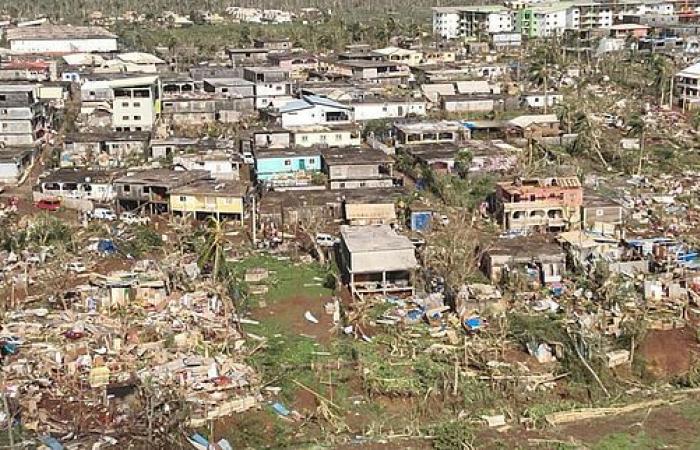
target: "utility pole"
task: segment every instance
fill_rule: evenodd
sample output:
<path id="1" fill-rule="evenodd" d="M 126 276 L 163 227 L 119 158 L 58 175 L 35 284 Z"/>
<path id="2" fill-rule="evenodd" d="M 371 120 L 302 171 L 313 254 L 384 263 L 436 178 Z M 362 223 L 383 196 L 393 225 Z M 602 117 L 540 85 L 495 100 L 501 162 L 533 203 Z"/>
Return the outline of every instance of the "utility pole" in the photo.
<path id="1" fill-rule="evenodd" d="M 257 231 L 256 216 L 256 194 L 254 191 L 252 201 L 252 238 L 254 249 L 257 243 L 256 235 Z"/>

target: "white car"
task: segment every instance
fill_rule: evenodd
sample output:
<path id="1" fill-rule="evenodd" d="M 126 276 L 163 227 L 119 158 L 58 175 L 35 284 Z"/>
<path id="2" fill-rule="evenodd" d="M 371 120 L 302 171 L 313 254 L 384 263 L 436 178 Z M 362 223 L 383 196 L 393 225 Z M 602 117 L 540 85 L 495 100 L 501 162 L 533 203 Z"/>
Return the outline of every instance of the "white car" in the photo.
<path id="1" fill-rule="evenodd" d="M 116 214 L 110 209 L 106 208 L 96 208 L 92 211 L 91 216 L 92 218 L 97 219 L 112 221 L 116 220 L 117 218 Z"/>
<path id="2" fill-rule="evenodd" d="M 247 164 L 251 165 L 255 163 L 254 155 L 249 151 L 243 151 L 242 154 L 243 160 L 245 164 Z"/>
<path id="3" fill-rule="evenodd" d="M 71 272 L 78 273 L 83 273 L 87 271 L 87 269 L 84 263 L 80 262 L 72 262 L 67 264 L 67 270 Z"/>
<path id="4" fill-rule="evenodd" d="M 148 217 L 136 215 L 135 213 L 131 212 L 125 212 L 120 215 L 120 220 L 127 224 L 139 224 L 144 225 L 150 223 L 150 218 Z"/>
<path id="5" fill-rule="evenodd" d="M 324 233 L 320 233 L 316 235 L 316 244 L 323 247 L 333 247 L 335 244 L 340 242 L 339 238 L 335 238 L 329 234 Z"/>

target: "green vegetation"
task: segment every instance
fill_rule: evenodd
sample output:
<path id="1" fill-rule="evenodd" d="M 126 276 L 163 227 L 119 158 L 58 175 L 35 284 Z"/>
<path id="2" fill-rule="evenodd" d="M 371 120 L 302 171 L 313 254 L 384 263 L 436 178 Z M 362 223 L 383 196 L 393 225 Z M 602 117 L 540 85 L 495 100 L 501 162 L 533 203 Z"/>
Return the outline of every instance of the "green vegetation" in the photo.
<path id="1" fill-rule="evenodd" d="M 321 350 L 318 345 L 313 339 L 289 333 L 286 326 L 271 320 L 265 320 L 258 326 L 249 326 L 247 330 L 267 339 L 264 351 L 255 352 L 249 357 L 248 361 L 256 370 L 262 379 L 263 383 L 283 387 L 282 394 L 286 400 L 291 401 L 298 387 L 291 380 L 296 380 L 310 386 L 316 386 L 312 365 L 319 357 L 313 353 Z"/>
<path id="2" fill-rule="evenodd" d="M 632 450 L 655 449 L 662 448 L 666 445 L 660 439 L 651 437 L 642 431 L 636 434 L 618 433 L 610 434 L 598 442 L 593 447 L 594 450 Z"/>
<path id="3" fill-rule="evenodd" d="M 0 226 L 0 248 L 9 251 L 17 252 L 32 246 L 55 246 L 66 247 L 70 245 L 72 241 L 72 231 L 68 225 L 58 218 L 47 213 L 41 213 L 35 217 L 31 223 L 17 226 Z"/>
<path id="4" fill-rule="evenodd" d="M 117 244 L 120 251 L 135 258 L 139 258 L 148 253 L 163 246 L 162 236 L 150 227 L 145 225 L 137 225 L 132 228 L 133 235 L 134 236 L 127 240 L 120 240 Z"/>
<path id="5" fill-rule="evenodd" d="M 269 290 L 265 297 L 267 301 L 276 302 L 296 296 L 301 296 L 309 298 L 320 298 L 327 297 L 333 294 L 333 290 L 326 287 L 326 281 L 329 271 L 317 263 L 306 264 L 293 262 L 285 258 L 280 259 L 270 256 L 252 256 L 241 261 L 230 262 L 232 269 L 236 276 L 242 279 L 247 269 L 261 267 L 270 271 L 270 278 L 265 282 L 269 286 Z"/>
<path id="6" fill-rule="evenodd" d="M 437 424 L 432 427 L 430 431 L 432 436 L 435 436 L 432 442 L 434 450 L 450 450 L 468 448 L 474 448 L 473 444 L 474 438 L 473 431 L 468 423 L 461 421 L 452 421 Z"/>

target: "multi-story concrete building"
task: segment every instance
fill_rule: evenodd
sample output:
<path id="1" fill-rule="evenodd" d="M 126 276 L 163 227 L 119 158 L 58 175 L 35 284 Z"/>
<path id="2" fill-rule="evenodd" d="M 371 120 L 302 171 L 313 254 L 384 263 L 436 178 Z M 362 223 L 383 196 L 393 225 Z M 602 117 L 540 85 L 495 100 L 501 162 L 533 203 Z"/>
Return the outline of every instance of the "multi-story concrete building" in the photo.
<path id="1" fill-rule="evenodd" d="M 694 109 L 700 106 L 700 63 L 696 63 L 675 74 L 675 92 L 678 104 L 684 108 L 690 108 Z"/>
<path id="2" fill-rule="evenodd" d="M 43 135 L 45 118 L 43 105 L 39 101 L 37 97 L 37 86 L 24 84 L 9 84 L 0 86 L 0 141 L 8 146 L 31 145 Z"/>
<path id="3" fill-rule="evenodd" d="M 117 131 L 147 131 L 151 130 L 160 113 L 160 92 L 158 76 L 148 76 L 124 77 L 113 75 L 107 77 L 86 81 L 81 87 L 81 113 L 89 115 L 97 110 L 105 110 L 111 113 L 110 126 Z"/>
<path id="4" fill-rule="evenodd" d="M 575 177 L 557 177 L 538 179 L 517 179 L 511 182 L 502 182 L 497 184 L 495 200 L 493 207 L 495 213 L 504 230 L 557 231 L 567 230 L 580 223 L 580 210 L 583 200 L 583 191 L 580 181 Z"/>
<path id="5" fill-rule="evenodd" d="M 451 7 L 433 7 L 433 29 L 435 33 L 446 39 L 465 38 L 473 38 L 485 35 L 513 31 L 514 27 L 514 20 L 512 11 L 504 6 L 496 5 L 481 5 L 477 6 Z"/>
<path id="6" fill-rule="evenodd" d="M 567 18 L 567 28 L 579 29 L 588 30 L 586 29 L 609 28 L 613 25 L 613 10 L 618 7 L 610 3 L 586 2 L 588 3 L 576 3 L 576 5 L 568 9 Z"/>
<path id="7" fill-rule="evenodd" d="M 243 79 L 255 83 L 255 105 L 256 109 L 260 109 L 274 107 L 279 107 L 292 100 L 291 91 L 290 71 L 277 67 L 245 67 L 243 73 Z"/>
<path id="8" fill-rule="evenodd" d="M 550 5 L 537 5 L 519 10 L 516 16 L 515 24 L 516 30 L 528 37 L 546 37 L 563 34 L 567 26 L 567 12 L 571 4 L 562 2 Z"/>
<path id="9" fill-rule="evenodd" d="M 679 21 L 691 21 L 697 18 L 700 11 L 700 3 L 696 0 L 628 0 L 616 2 L 610 0 L 598 1 L 583 0 L 565 1 L 506 1 L 507 7 L 495 5 L 485 6 L 442 7 L 433 8 L 433 32 L 446 39 L 463 38 L 476 38 L 486 34 L 506 33 L 515 30 L 528 37 L 545 37 L 562 34 L 565 29 L 580 30 L 590 30 L 602 28 L 610 28 L 615 20 L 621 21 L 624 16 L 663 16 L 678 15 Z"/>

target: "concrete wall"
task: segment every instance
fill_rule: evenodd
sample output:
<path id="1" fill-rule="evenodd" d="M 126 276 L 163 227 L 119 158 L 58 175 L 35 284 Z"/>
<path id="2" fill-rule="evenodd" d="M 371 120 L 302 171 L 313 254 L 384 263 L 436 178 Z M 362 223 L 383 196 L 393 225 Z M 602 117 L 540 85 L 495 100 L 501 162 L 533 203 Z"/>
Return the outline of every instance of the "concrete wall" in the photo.
<path id="1" fill-rule="evenodd" d="M 89 200 L 64 197 L 60 197 L 62 208 L 72 209 L 80 211 L 92 211 L 94 207 L 93 202 Z M 46 198 L 52 199 L 56 197 L 55 195 L 51 194 L 45 194 L 38 192 L 34 191 L 32 194 L 34 203 Z"/>
<path id="2" fill-rule="evenodd" d="M 355 120 L 361 121 L 394 118 L 402 118 L 410 115 L 421 116 L 426 116 L 426 102 L 416 102 L 409 101 L 405 102 L 375 103 L 360 103 L 354 104 L 355 116 Z"/>
<path id="3" fill-rule="evenodd" d="M 113 52 L 117 51 L 117 38 L 94 38 L 92 39 L 73 39 L 29 40 L 14 40 L 10 42 L 10 47 L 13 52 L 24 54 L 39 53 L 81 53 L 104 52 Z"/>

